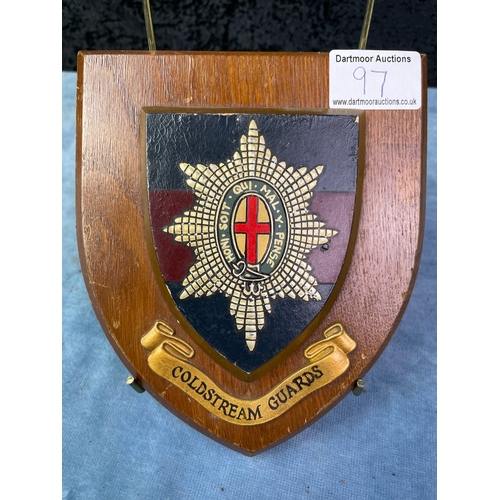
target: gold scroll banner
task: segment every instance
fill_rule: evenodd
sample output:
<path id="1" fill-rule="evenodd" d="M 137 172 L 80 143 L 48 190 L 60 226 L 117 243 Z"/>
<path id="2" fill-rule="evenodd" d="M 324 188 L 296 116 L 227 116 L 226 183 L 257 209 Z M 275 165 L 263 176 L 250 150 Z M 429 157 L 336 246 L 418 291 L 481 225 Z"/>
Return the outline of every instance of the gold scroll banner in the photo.
<path id="1" fill-rule="evenodd" d="M 308 363 L 283 380 L 263 396 L 253 399 L 244 399 L 233 396 L 216 384 L 212 379 L 189 362 L 196 352 L 189 344 L 175 336 L 172 328 L 163 321 L 157 321 L 153 327 L 141 340 L 141 344 L 149 351 L 148 364 L 154 372 L 175 385 L 213 414 L 224 420 L 237 425 L 258 425 L 269 421 L 281 415 L 306 396 L 333 381 L 347 370 L 349 364 L 348 353 L 355 349 L 357 343 L 349 337 L 340 323 L 333 324 L 323 332 L 324 339 L 308 346 L 303 353 Z"/>

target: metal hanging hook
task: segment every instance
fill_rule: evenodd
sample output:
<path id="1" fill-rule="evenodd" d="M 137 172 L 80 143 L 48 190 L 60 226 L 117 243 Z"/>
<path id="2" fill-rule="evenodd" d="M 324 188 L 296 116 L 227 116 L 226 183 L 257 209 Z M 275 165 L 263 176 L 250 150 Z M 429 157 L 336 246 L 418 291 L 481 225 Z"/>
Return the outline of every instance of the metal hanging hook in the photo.
<path id="1" fill-rule="evenodd" d="M 361 32 L 359 44 L 358 49 L 361 50 L 365 50 L 368 37 L 374 5 L 374 0 L 367 0 L 367 2 L 364 19 Z"/>
<path id="2" fill-rule="evenodd" d="M 358 49 L 365 50 L 368 37 L 375 0 L 367 0 L 367 2 L 364 19 L 362 27 Z M 146 29 L 149 51 L 156 51 L 156 45 L 153 26 L 150 4 L 149 0 L 143 0 L 143 6 Z"/>
<path id="3" fill-rule="evenodd" d="M 145 22 L 149 49 L 151 51 L 156 51 L 156 46 L 154 34 L 152 18 L 150 4 L 149 0 L 143 0 L 143 6 Z"/>

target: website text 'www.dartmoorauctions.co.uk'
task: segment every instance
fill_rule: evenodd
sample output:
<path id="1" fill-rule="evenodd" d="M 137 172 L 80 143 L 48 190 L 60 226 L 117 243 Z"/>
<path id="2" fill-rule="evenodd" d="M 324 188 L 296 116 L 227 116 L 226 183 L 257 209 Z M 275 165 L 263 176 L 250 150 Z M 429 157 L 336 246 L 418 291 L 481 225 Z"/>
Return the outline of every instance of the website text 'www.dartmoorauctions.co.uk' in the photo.
<path id="1" fill-rule="evenodd" d="M 359 98 L 355 99 L 351 98 L 349 99 L 334 99 L 331 103 L 331 107 L 354 106 L 413 106 L 417 103 L 417 99 L 399 99 L 381 98 L 365 99 Z"/>

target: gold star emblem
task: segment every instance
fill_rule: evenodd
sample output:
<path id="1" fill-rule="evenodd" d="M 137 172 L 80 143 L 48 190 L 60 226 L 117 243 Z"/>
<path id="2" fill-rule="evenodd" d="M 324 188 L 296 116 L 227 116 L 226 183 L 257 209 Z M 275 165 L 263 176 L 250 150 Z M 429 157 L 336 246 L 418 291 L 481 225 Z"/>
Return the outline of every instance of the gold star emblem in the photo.
<path id="1" fill-rule="evenodd" d="M 315 247 L 327 243 L 338 231 L 326 228 L 309 209 L 309 201 L 323 169 L 321 165 L 309 170 L 305 167 L 295 168 L 277 160 L 266 146 L 264 136 L 259 134 L 256 123 L 252 119 L 247 135 L 241 137 L 239 150 L 226 163 L 193 166 L 182 162 L 180 168 L 188 178 L 187 183 L 193 190 L 196 200 L 194 206 L 162 230 L 173 235 L 176 241 L 181 242 L 192 248 L 195 255 L 195 261 L 184 280 L 180 298 L 210 296 L 218 291 L 230 299 L 229 312 L 234 317 L 237 329 L 244 331 L 247 346 L 250 351 L 254 349 L 258 333 L 265 325 L 265 312 L 271 313 L 271 299 L 286 297 L 307 301 L 321 299 L 320 293 L 316 290 L 317 282 L 305 257 Z"/>

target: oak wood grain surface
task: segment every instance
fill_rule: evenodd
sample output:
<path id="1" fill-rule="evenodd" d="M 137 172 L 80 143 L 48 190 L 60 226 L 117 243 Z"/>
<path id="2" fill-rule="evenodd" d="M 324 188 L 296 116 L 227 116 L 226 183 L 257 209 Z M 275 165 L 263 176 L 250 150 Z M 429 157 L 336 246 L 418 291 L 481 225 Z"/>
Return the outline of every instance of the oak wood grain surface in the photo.
<path id="1" fill-rule="evenodd" d="M 240 398 L 254 398 L 266 393 L 285 377 L 304 365 L 302 347 L 253 382 L 243 381 L 214 362 L 211 356 L 196 346 L 187 331 L 168 308 L 151 258 L 146 236 L 141 140 L 141 108 L 146 107 L 241 107 L 264 111 L 268 108 L 283 108 L 289 110 L 324 109 L 328 107 L 328 53 L 117 52 L 82 52 L 78 55 L 76 174 L 77 234 L 82 269 L 93 306 L 104 331 L 116 352 L 131 373 L 163 405 L 194 427 L 226 445 L 246 454 L 255 454 L 290 437 L 330 409 L 347 394 L 378 358 L 397 327 L 409 299 L 417 274 L 422 246 L 425 198 L 426 125 L 426 84 L 422 91 L 423 106 L 418 110 L 365 111 L 363 192 L 357 239 L 343 286 L 333 306 L 306 343 L 321 340 L 323 329 L 336 322 L 341 322 L 350 336 L 357 342 L 357 348 L 349 354 L 350 368 L 342 376 L 298 402 L 289 411 L 269 422 L 250 428 L 225 422 L 188 398 L 185 393 L 153 372 L 147 364 L 147 351 L 140 345 L 140 339 L 159 318 L 174 327 L 175 335 L 195 346 L 197 355 L 190 361 L 228 392 Z M 422 56 L 422 80 L 426 83 L 426 58 Z"/>

